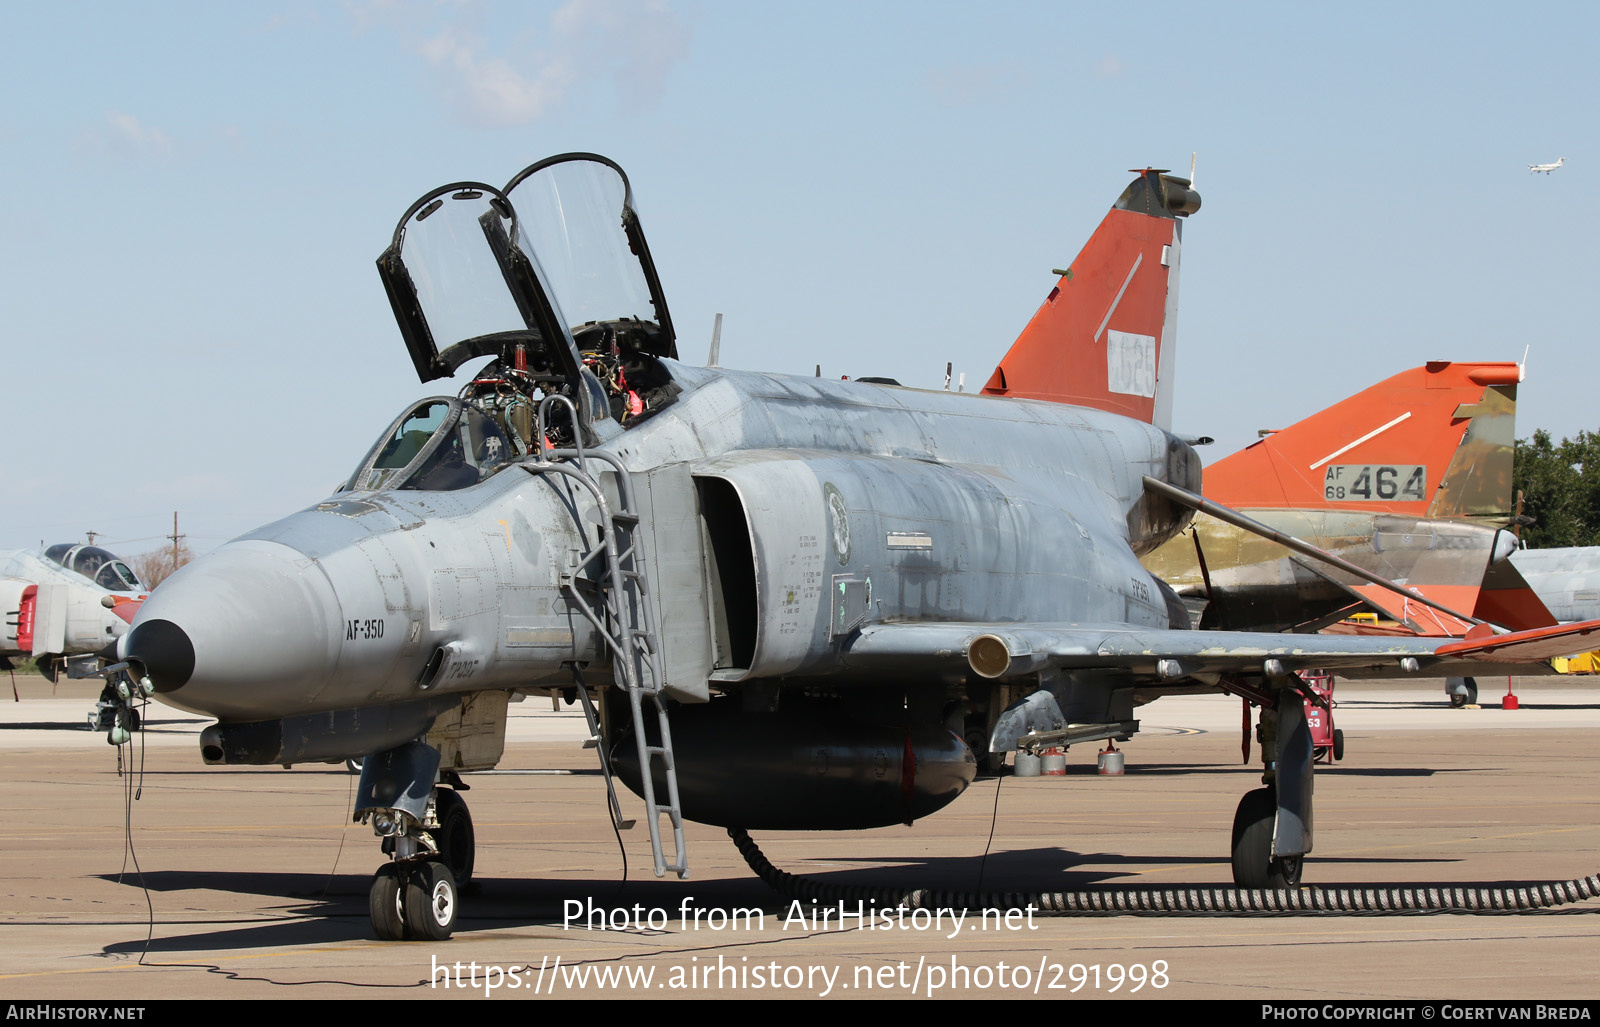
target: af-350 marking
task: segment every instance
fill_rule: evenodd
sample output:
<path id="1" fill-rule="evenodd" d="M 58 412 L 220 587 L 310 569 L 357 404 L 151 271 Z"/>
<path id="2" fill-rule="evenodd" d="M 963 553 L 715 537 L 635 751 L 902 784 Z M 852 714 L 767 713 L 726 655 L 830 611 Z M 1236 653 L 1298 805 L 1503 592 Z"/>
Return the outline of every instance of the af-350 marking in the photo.
<path id="1" fill-rule="evenodd" d="M 347 621 L 345 641 L 366 640 L 378 640 L 383 638 L 385 623 L 383 619 L 372 619 L 354 619 Z"/>

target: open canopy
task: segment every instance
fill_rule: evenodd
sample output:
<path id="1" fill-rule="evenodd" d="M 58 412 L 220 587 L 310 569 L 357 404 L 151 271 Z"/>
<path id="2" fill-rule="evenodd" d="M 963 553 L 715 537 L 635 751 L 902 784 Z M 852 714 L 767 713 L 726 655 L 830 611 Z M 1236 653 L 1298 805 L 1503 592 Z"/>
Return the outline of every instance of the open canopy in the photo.
<path id="1" fill-rule="evenodd" d="M 623 171 L 613 161 L 595 154 L 571 153 L 545 159 L 521 171 L 502 189 L 474 182 L 456 182 L 428 192 L 407 210 L 377 264 L 403 336 L 422 382 L 448 376 L 474 356 L 507 356 L 520 344 L 534 375 L 574 382 L 580 377 L 584 351 L 615 347 L 626 355 L 677 356 L 669 315 Z"/>

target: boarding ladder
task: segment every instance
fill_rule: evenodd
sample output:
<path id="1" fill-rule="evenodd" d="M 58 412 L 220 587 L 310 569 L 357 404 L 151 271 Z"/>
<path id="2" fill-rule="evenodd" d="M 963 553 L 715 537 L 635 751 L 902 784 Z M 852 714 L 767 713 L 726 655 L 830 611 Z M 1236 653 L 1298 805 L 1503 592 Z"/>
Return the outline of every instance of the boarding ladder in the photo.
<path id="1" fill-rule="evenodd" d="M 549 414 L 554 406 L 563 406 L 574 428 L 580 424 L 577 408 L 567 396 L 545 396 L 538 408 L 536 440 L 540 452 L 521 464 L 533 474 L 557 473 L 569 478 L 592 495 L 601 513 L 601 545 L 561 575 L 561 588 L 599 632 L 612 656 L 615 680 L 628 696 L 656 877 L 662 877 L 669 870 L 686 879 L 688 868 L 681 809 L 667 708 L 662 695 L 665 684 L 655 607 L 638 538 L 640 519 L 634 504 L 630 473 L 612 452 L 584 448 L 581 430 L 573 430 L 574 449 L 549 448 Z M 592 467 L 595 460 L 607 465 L 616 477 L 618 504 L 613 510 Z M 606 776 L 613 819 L 619 827 L 632 826 L 622 821 L 609 766 L 609 757 L 602 744 L 599 751 Z M 602 601 L 598 611 L 579 588 L 579 579 L 598 580 Z M 662 815 L 669 817 L 673 835 L 672 862 L 666 858 L 659 824 Z M 601 731 L 580 676 L 580 692 L 592 735 L 597 739 Z M 654 711 L 659 744 L 650 744 L 646 729 L 646 700 Z M 657 802 L 655 774 L 659 766 L 667 789 L 666 802 Z"/>

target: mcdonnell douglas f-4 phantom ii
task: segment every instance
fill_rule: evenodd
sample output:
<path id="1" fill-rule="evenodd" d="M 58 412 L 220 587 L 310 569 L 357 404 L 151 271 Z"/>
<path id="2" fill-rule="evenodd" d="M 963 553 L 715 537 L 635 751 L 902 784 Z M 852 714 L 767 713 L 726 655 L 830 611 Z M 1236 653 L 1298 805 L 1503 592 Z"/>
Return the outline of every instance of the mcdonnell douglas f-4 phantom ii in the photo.
<path id="1" fill-rule="evenodd" d="M 671 321 L 623 172 L 596 154 L 564 154 L 530 166 L 503 188 L 459 181 L 427 193 L 406 211 L 377 264 L 405 343 L 423 382 L 450 375 L 474 357 L 493 357 L 458 394 L 414 401 L 386 428 L 333 497 L 234 540 L 177 572 L 141 609 L 119 652 L 133 683 L 168 704 L 217 717 L 200 741 L 207 764 L 288 764 L 365 756 L 355 816 L 372 824 L 388 855 L 369 892 L 374 929 L 381 938 L 446 938 L 454 927 L 457 882 L 471 873 L 473 836 L 458 773 L 494 767 L 503 750 L 506 704 L 513 695 L 550 694 L 581 702 L 619 776 L 644 799 L 657 875 L 688 872 L 682 819 L 739 829 L 854 829 L 911 822 L 951 803 L 975 777 L 978 757 L 1036 745 L 1132 735 L 1134 707 L 1166 693 L 1225 689 L 1256 697 L 1276 770 L 1242 802 L 1234 827 L 1234 871 L 1242 885 L 1292 884 L 1311 845 L 1311 751 L 1296 670 L 1444 673 L 1480 658 L 1533 658 L 1583 646 L 1538 632 L 1445 641 L 1192 631 L 1180 599 L 1138 560 L 1188 525 L 1201 468 L 1191 444 L 1165 430 L 1181 221 L 1200 204 L 1187 181 L 1149 168 L 1136 174 L 982 396 L 697 367 L 678 362 Z M 1055 380 L 1048 351 L 1063 345 L 1094 358 Z M 1058 315 L 1085 326 L 1081 339 L 1050 330 Z"/>
<path id="2" fill-rule="evenodd" d="M 93 545 L 62 543 L 40 550 L 17 550 L 0 553 L 0 609 L 5 615 L 0 630 L 0 670 L 9 667 L 11 657 L 35 658 L 40 671 L 54 680 L 64 665 L 75 677 L 80 666 L 87 677 L 98 671 L 98 654 L 126 632 L 136 610 L 148 591 L 127 564 L 105 549 Z"/>

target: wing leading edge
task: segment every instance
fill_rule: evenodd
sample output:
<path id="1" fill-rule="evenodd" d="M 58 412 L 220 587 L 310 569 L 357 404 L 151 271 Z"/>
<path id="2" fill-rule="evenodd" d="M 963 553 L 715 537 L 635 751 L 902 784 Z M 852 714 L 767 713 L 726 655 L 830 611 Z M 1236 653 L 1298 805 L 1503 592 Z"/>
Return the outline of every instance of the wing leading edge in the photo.
<path id="1" fill-rule="evenodd" d="M 1273 674 L 1314 668 L 1344 671 L 1422 672 L 1431 677 L 1474 672 L 1485 662 L 1538 664 L 1553 657 L 1593 648 L 1584 638 L 1600 628 L 1600 620 L 1496 635 L 1481 626 L 1463 638 L 1440 639 L 1131 628 L 1124 625 L 924 623 L 881 624 L 864 627 L 846 649 L 846 663 L 861 669 L 916 668 L 927 671 L 950 671 L 963 665 L 983 677 L 993 679 L 1017 677 L 1047 669 L 1103 669 L 1142 673 L 1169 682 L 1221 674 Z"/>

